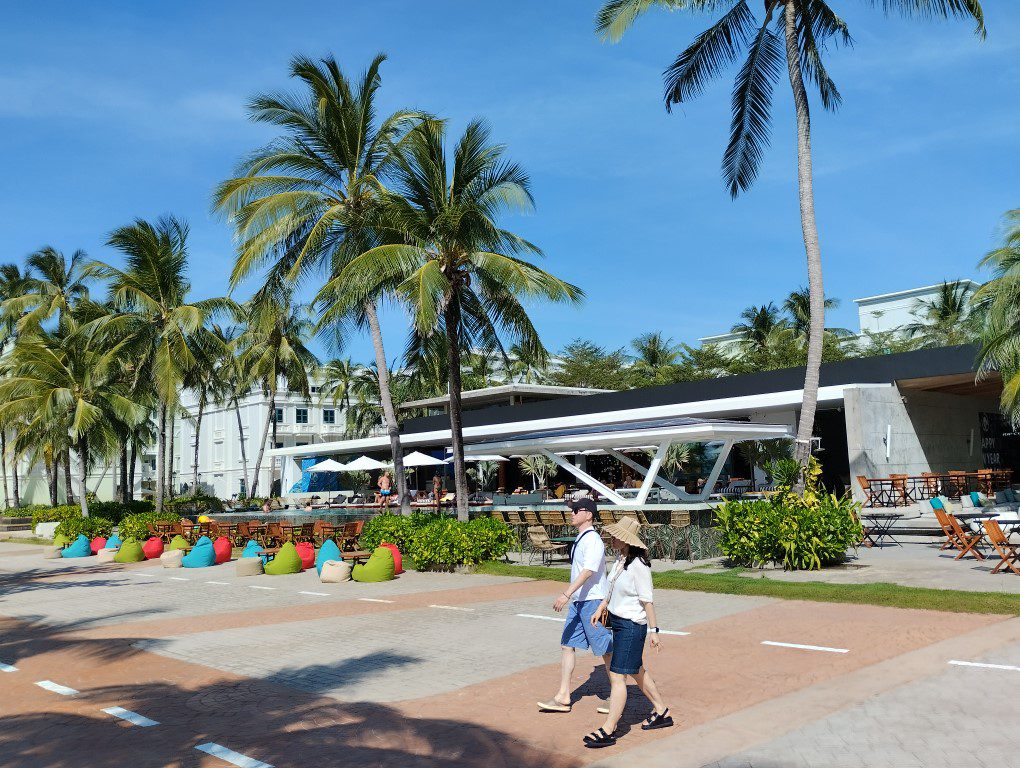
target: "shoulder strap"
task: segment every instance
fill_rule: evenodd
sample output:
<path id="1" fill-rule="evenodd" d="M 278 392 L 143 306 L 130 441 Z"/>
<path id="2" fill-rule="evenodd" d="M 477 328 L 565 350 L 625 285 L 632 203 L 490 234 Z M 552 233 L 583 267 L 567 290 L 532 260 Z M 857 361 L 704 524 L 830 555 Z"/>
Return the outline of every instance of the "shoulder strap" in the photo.
<path id="1" fill-rule="evenodd" d="M 570 561 L 572 565 L 573 559 L 577 546 L 582 538 L 587 534 L 595 532 L 595 528 L 589 528 L 580 535 L 575 540 L 571 545 L 570 550 Z"/>

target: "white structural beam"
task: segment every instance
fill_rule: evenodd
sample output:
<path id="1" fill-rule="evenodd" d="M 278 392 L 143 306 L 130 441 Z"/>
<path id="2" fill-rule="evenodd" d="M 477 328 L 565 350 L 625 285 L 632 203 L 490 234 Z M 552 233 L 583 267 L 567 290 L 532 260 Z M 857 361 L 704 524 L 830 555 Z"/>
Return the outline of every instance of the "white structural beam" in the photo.
<path id="1" fill-rule="evenodd" d="M 710 495 L 721 473 L 724 464 L 734 444 L 734 440 L 726 440 L 719 453 L 715 464 L 706 482 L 702 492 L 699 496 L 701 500 L 707 499 Z"/>
<path id="2" fill-rule="evenodd" d="M 679 500 L 686 501 L 695 501 L 702 500 L 702 495 L 692 495 L 670 482 L 660 476 L 656 476 L 654 483 L 676 495 Z M 644 478 L 648 475 L 649 470 L 644 467 L 625 454 L 616 449 L 605 449 L 606 453 L 637 472 Z"/>
<path id="3" fill-rule="evenodd" d="M 672 443 L 671 439 L 661 443 L 658 447 L 651 461 L 650 466 L 647 472 L 637 495 L 637 504 L 642 505 L 646 503 L 650 490 L 658 475 L 659 470 L 668 450 Z"/>
<path id="4" fill-rule="evenodd" d="M 596 490 L 616 505 L 623 505 L 627 504 L 626 499 L 593 477 L 585 471 L 574 465 L 562 457 L 546 449 L 541 449 L 541 454 L 547 457 L 559 466 L 572 474 L 583 483 Z"/>

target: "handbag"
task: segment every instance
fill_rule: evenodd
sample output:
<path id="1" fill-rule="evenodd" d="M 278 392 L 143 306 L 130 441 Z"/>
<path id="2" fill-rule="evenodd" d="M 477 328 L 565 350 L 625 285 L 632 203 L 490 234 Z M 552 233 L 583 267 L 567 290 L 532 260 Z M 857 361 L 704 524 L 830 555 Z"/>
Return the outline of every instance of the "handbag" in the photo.
<path id="1" fill-rule="evenodd" d="M 616 580 L 618 579 L 621 574 L 619 572 L 610 582 L 609 591 L 605 599 L 606 603 L 606 607 L 602 608 L 596 613 L 594 617 L 596 621 L 608 629 L 610 624 L 608 606 Z M 616 566 L 614 562 L 614 571 Z"/>

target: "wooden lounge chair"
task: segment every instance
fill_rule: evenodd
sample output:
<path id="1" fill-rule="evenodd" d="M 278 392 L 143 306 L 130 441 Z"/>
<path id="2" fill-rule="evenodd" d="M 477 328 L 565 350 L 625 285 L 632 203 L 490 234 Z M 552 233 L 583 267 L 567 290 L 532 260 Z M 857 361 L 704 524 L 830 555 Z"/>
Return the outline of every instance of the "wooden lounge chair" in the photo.
<path id="1" fill-rule="evenodd" d="M 933 511 L 944 535 L 947 538 L 940 548 L 940 552 L 958 546 L 958 541 L 954 530 L 946 512 L 942 508 L 933 507 Z"/>
<path id="2" fill-rule="evenodd" d="M 552 555 L 558 553 L 563 555 L 568 548 L 568 544 L 558 544 L 551 542 L 544 526 L 539 525 L 528 527 L 528 537 L 533 551 L 540 553 L 543 564 L 548 565 L 551 563 Z"/>
<path id="3" fill-rule="evenodd" d="M 877 492 L 873 490 L 870 482 L 867 477 L 858 474 L 857 479 L 865 496 L 863 507 L 872 507 L 881 506 Z"/>
<path id="4" fill-rule="evenodd" d="M 981 532 L 971 532 L 963 528 L 959 521 L 955 516 L 948 512 L 944 512 L 946 515 L 955 534 L 956 546 L 960 550 L 955 559 L 958 560 L 968 554 L 972 554 L 976 559 L 981 560 L 986 559 L 980 548 L 980 544 L 985 535 Z"/>
<path id="5" fill-rule="evenodd" d="M 992 569 L 991 573 L 996 574 L 1004 567 L 1008 568 L 1014 573 L 1020 576 L 1020 569 L 1017 564 L 1020 560 L 1020 544 L 1014 544 L 1010 542 L 997 521 L 993 519 L 983 521 L 986 534 L 991 545 L 1000 558 L 1000 562 Z"/>

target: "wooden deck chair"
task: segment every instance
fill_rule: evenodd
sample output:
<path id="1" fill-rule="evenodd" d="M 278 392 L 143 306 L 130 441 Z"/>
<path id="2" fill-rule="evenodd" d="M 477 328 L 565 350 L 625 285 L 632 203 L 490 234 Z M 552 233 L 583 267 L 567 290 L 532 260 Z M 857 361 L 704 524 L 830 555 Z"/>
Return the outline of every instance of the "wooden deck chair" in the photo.
<path id="1" fill-rule="evenodd" d="M 1020 575 L 1020 569 L 1017 564 L 1020 560 L 1020 545 L 1011 543 L 997 521 L 992 519 L 982 521 L 988 540 L 995 551 L 1000 557 L 1000 561 L 990 573 L 998 573 L 1004 566 L 1010 569 L 1015 574 Z"/>
<path id="2" fill-rule="evenodd" d="M 961 550 L 955 558 L 957 561 L 969 553 L 979 560 L 984 560 L 985 557 L 980 548 L 980 544 L 985 535 L 980 532 L 971 532 L 964 529 L 956 517 L 947 511 L 946 513 L 956 537 L 957 547 Z"/>
<path id="3" fill-rule="evenodd" d="M 948 516 L 944 509 L 933 507 L 933 511 L 946 539 L 940 548 L 940 552 L 951 548 L 959 548 L 960 545 Z"/>
<path id="4" fill-rule="evenodd" d="M 528 537 L 533 551 L 538 552 L 541 554 L 543 564 L 550 565 L 553 554 L 559 553 L 563 555 L 568 547 L 566 544 L 558 544 L 551 542 L 545 528 L 540 525 L 536 526 L 530 526 L 528 529 Z"/>
<path id="5" fill-rule="evenodd" d="M 876 493 L 872 488 L 868 479 L 862 475 L 858 475 L 857 479 L 865 496 L 863 507 L 872 507 L 881 506 Z"/>
<path id="6" fill-rule="evenodd" d="M 598 518 L 600 523 L 604 525 L 611 524 L 616 522 L 613 512 L 608 509 L 598 509 Z"/>

